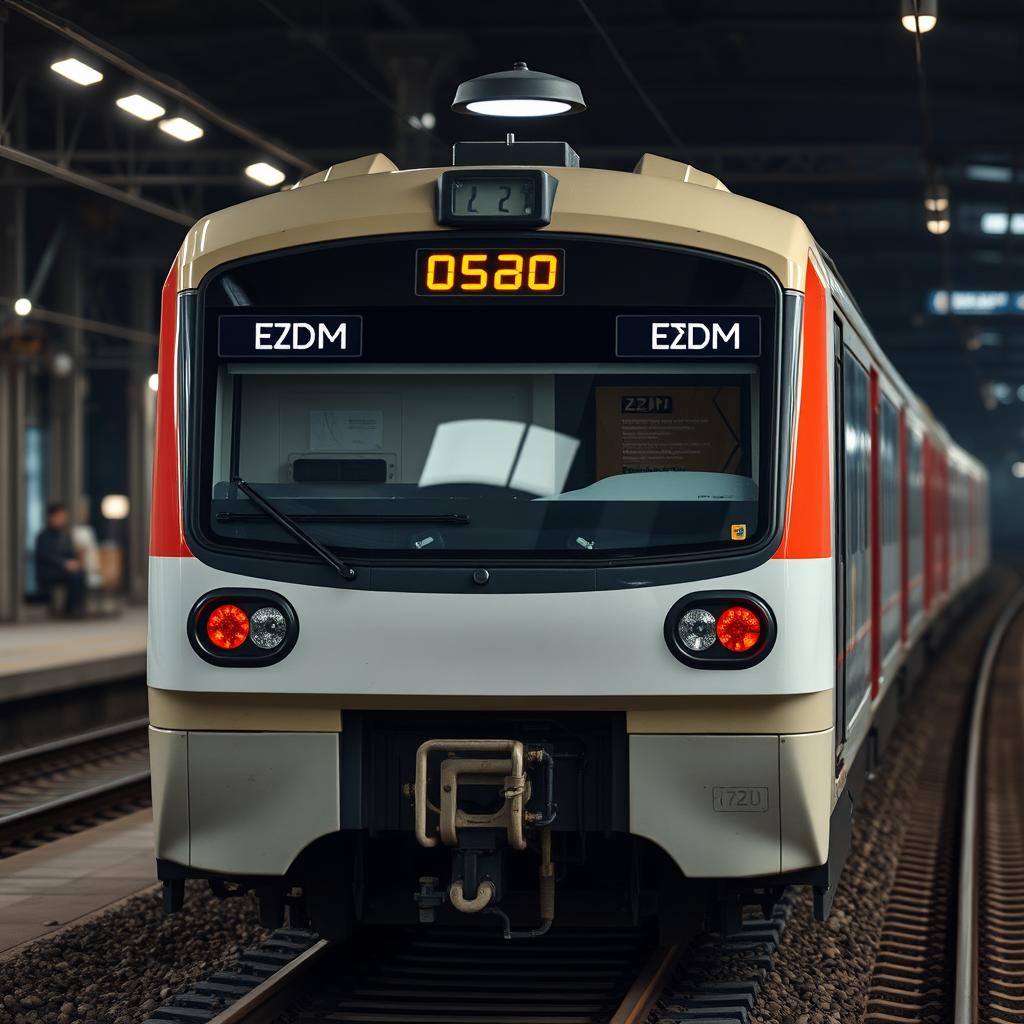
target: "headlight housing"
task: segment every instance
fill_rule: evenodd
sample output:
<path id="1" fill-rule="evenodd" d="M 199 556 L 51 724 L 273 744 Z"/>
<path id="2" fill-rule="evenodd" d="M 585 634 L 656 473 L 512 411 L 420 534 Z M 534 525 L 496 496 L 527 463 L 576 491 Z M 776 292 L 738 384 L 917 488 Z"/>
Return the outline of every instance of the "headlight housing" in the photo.
<path id="1" fill-rule="evenodd" d="M 665 619 L 664 636 L 669 649 L 678 660 L 693 667 L 723 669 L 744 668 L 757 663 L 767 656 L 774 644 L 777 630 L 774 614 L 764 601 L 751 593 L 736 591 L 708 591 L 688 595 L 674 604 Z"/>
<path id="2" fill-rule="evenodd" d="M 201 658 L 215 665 L 238 667 L 258 667 L 278 662 L 290 652 L 298 638 L 298 620 L 292 605 L 282 596 L 268 591 L 242 588 L 211 591 L 196 601 L 188 617 L 187 633 L 191 646 Z"/>

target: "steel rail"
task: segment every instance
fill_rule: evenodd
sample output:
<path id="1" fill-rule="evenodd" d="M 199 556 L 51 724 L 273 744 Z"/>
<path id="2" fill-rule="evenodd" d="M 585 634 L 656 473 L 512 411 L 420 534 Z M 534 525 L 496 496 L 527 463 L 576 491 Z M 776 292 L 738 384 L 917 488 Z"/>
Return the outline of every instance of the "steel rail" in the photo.
<path id="1" fill-rule="evenodd" d="M 149 770 L 132 773 L 88 789 L 77 791 L 0 817 L 0 831 L 14 825 L 21 825 L 36 818 L 42 818 L 56 811 L 62 811 L 75 806 L 149 781 L 151 774 Z"/>
<path id="2" fill-rule="evenodd" d="M 334 944 L 321 940 L 210 1020 L 208 1024 L 271 1024 L 298 998 L 303 995 L 303 984 L 314 974 L 323 967 Z M 681 955 L 680 946 L 656 948 L 637 973 L 636 978 L 612 1015 L 607 1018 L 609 1024 L 637 1024 L 646 1019 Z M 398 1013 L 394 1019 L 414 1019 L 406 1013 Z M 387 1004 L 381 1003 L 381 1010 L 387 1009 Z"/>
<path id="3" fill-rule="evenodd" d="M 982 777 L 981 760 L 987 705 L 997 658 L 1011 626 L 1024 607 L 1024 587 L 1013 596 L 994 626 L 984 650 L 972 707 L 963 780 L 963 810 L 961 822 L 956 941 L 954 1024 L 976 1024 L 978 1010 L 977 962 L 979 925 L 978 914 L 978 832 Z"/>
<path id="4" fill-rule="evenodd" d="M 126 734 L 136 730 L 148 727 L 148 718 L 137 718 L 113 725 L 16 750 L 0 755 L 0 768 L 26 761 L 36 757 L 72 749 L 85 744 Z"/>
<path id="5" fill-rule="evenodd" d="M 308 949 L 210 1020 L 210 1024 L 271 1024 L 296 996 L 294 989 L 322 965 L 332 944 L 323 939 Z"/>

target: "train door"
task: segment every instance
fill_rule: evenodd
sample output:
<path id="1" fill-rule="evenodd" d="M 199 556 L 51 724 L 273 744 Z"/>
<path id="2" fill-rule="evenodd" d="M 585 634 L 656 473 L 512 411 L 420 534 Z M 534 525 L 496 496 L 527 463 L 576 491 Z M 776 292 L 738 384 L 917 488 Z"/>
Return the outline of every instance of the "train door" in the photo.
<path id="1" fill-rule="evenodd" d="M 871 442 L 870 427 L 869 373 L 848 348 L 842 350 L 842 443 L 837 446 L 843 460 L 842 474 L 843 486 L 843 616 L 840 630 L 844 735 L 848 733 L 855 717 L 867 698 L 870 687 L 871 653 L 871 581 L 870 514 L 871 500 L 870 477 Z"/>
<path id="2" fill-rule="evenodd" d="M 834 721 L 837 762 L 846 737 L 845 698 L 845 598 L 846 594 L 845 485 L 845 445 L 843 371 L 843 334 L 841 321 L 837 318 L 834 322 L 834 438 L 833 462 L 835 533 L 835 618 L 836 656 Z"/>

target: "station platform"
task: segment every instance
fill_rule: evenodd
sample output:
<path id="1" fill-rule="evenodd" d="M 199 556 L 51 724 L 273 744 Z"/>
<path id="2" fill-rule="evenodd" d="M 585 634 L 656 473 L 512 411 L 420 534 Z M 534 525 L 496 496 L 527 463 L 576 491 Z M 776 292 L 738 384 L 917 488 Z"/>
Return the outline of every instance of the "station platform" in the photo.
<path id="1" fill-rule="evenodd" d="M 77 923 L 156 883 L 151 810 L 145 809 L 42 845 L 34 849 L 0 860 L 0 957 L 33 940 L 54 933 L 64 926 Z"/>
<path id="2" fill-rule="evenodd" d="M 94 620 L 55 620 L 0 626 L 0 703 L 143 675 L 145 671 L 146 629 L 146 607 L 131 606 L 117 617 Z"/>

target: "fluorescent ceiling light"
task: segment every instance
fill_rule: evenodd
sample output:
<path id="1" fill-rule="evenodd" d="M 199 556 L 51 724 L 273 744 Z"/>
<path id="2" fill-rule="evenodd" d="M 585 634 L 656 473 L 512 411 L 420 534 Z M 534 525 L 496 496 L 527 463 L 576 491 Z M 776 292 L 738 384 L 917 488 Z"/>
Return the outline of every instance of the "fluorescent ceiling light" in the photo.
<path id="1" fill-rule="evenodd" d="M 279 169 L 265 162 L 258 162 L 245 167 L 245 173 L 252 179 L 268 187 L 273 187 L 282 183 L 286 175 Z"/>
<path id="2" fill-rule="evenodd" d="M 165 108 L 143 96 L 139 94 L 132 94 L 117 99 L 116 104 L 119 108 L 144 121 L 151 121 L 166 114 Z"/>
<path id="3" fill-rule="evenodd" d="M 1012 178 L 1012 172 L 1010 168 L 1001 166 L 984 164 L 971 164 L 966 166 L 965 171 L 966 177 L 971 180 L 998 183 L 1009 183 Z"/>
<path id="4" fill-rule="evenodd" d="M 88 86 L 100 82 L 104 77 L 102 73 L 96 69 L 75 58 L 68 58 L 51 64 L 51 70 L 80 86 Z"/>
<path id="5" fill-rule="evenodd" d="M 174 117 L 160 121 L 159 126 L 160 130 L 182 141 L 187 142 L 195 141 L 204 135 L 204 130 L 196 124 L 182 117 Z"/>
<path id="6" fill-rule="evenodd" d="M 1011 215 L 1003 211 L 987 211 L 982 214 L 980 220 L 980 228 L 983 234 L 1005 235 L 1009 229 L 1010 234 L 1019 235 L 1024 234 L 1024 213 L 1015 212 Z"/>
<path id="7" fill-rule="evenodd" d="M 494 99 L 469 102 L 466 108 L 472 113 L 490 116 L 513 117 L 538 117 L 559 114 L 569 111 L 571 107 L 570 103 L 540 99 Z"/>

